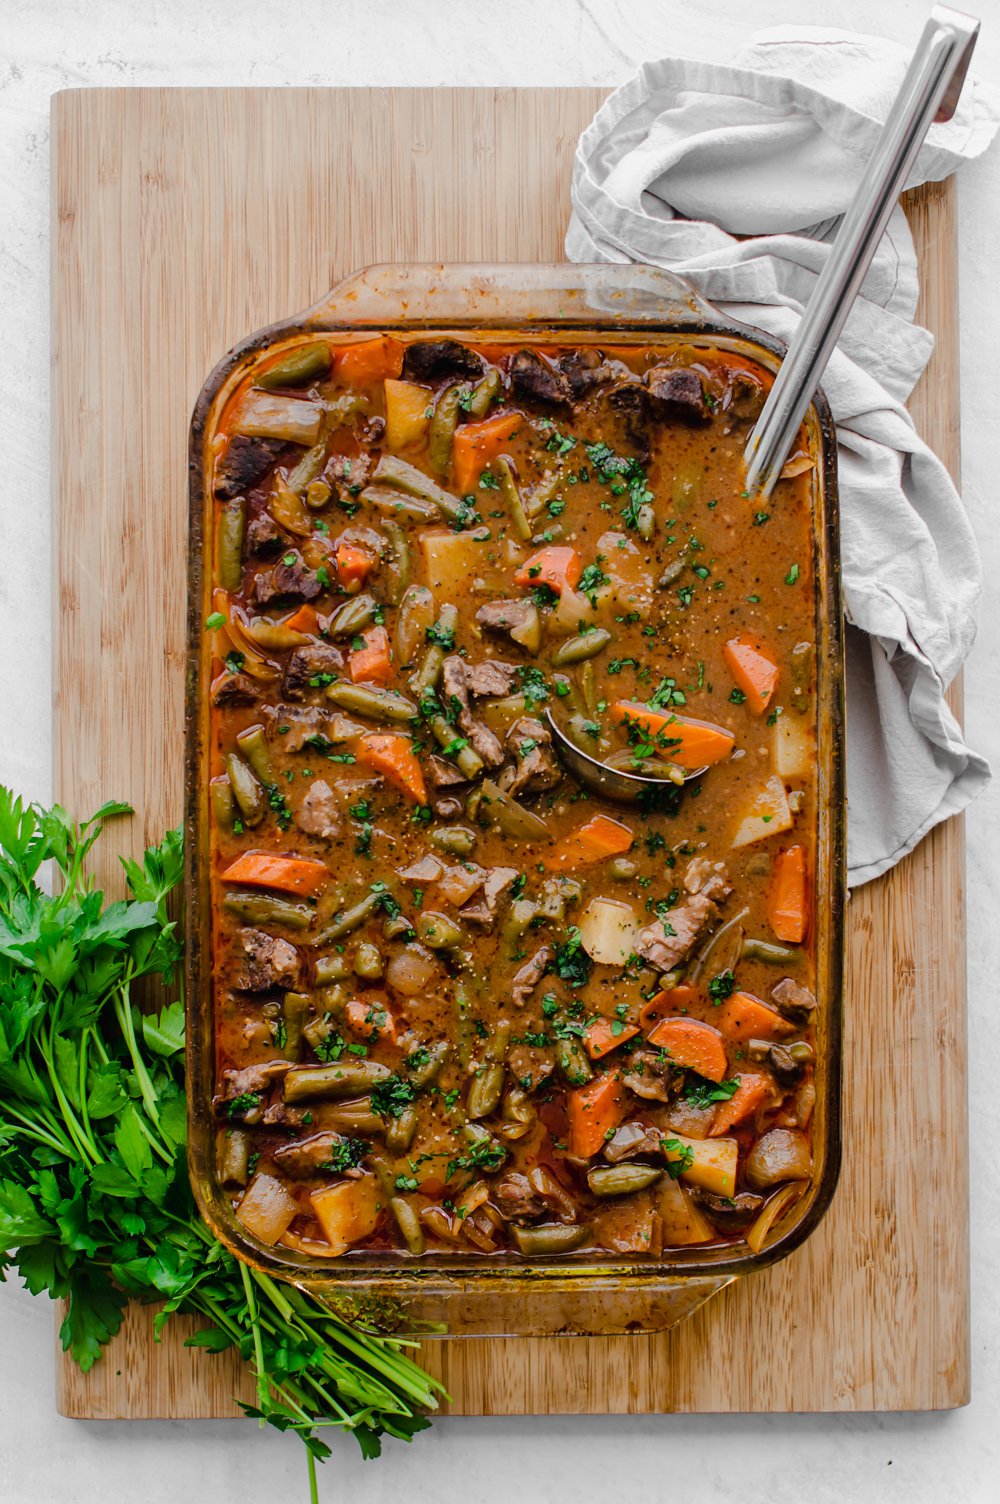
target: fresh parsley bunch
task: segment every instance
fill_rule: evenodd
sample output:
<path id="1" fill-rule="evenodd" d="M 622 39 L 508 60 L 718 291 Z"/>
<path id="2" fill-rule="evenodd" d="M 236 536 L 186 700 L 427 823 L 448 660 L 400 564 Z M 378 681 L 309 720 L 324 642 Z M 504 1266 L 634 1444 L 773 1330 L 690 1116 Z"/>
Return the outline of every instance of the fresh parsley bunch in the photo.
<path id="1" fill-rule="evenodd" d="M 182 875 L 181 832 L 174 829 L 138 863 L 123 861 L 130 899 L 107 904 L 85 875 L 84 864 L 108 817 L 131 812 L 126 804 L 108 803 L 80 827 L 62 809 L 27 806 L 0 785 L 0 1273 L 15 1267 L 30 1291 L 67 1301 L 61 1343 L 85 1372 L 119 1328 L 128 1299 L 163 1302 L 156 1319 L 157 1335 L 175 1310 L 196 1315 L 206 1322 L 187 1342 L 217 1352 L 236 1346 L 257 1377 L 257 1405 L 242 1407 L 261 1422 L 298 1432 L 308 1449 L 311 1499 L 316 1496 L 315 1460 L 330 1455 L 318 1429 L 335 1425 L 354 1433 L 366 1458 L 378 1455 L 383 1433 L 407 1439 L 428 1424 L 421 1411 L 436 1406 L 439 1387 L 404 1351 L 409 1344 L 346 1324 L 317 1300 L 235 1260 L 215 1239 L 199 1215 L 188 1180 L 185 1149 L 184 1008 L 179 998 L 152 1015 L 138 1009 L 133 989 L 146 977 L 176 990 L 181 944 L 165 904 Z M 43 863 L 53 863 L 56 894 L 47 896 L 36 880 Z"/>

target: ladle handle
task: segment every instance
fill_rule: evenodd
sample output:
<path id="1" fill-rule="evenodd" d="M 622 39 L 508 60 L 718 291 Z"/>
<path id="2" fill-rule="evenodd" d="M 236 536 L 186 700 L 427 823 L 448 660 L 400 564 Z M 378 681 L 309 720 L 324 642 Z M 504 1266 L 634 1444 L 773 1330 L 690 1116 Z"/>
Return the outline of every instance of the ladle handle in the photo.
<path id="1" fill-rule="evenodd" d="M 976 19 L 942 5 L 933 8 L 901 86 L 849 208 L 845 214 L 827 260 L 745 450 L 748 496 L 769 495 L 794 443 L 802 419 L 812 399 L 931 123 L 952 118 L 980 28 Z"/>

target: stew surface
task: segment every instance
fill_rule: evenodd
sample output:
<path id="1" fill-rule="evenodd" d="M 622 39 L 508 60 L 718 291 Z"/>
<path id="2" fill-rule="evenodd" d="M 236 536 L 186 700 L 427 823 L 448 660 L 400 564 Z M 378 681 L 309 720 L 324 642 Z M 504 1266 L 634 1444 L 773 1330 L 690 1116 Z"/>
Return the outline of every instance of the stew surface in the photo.
<path id="1" fill-rule="evenodd" d="M 800 452 L 761 510 L 742 496 L 742 449 L 771 377 L 735 354 L 694 346 L 464 344 L 450 339 L 339 341 L 332 335 L 282 345 L 231 395 L 209 440 L 215 507 L 215 583 L 211 616 L 212 933 L 217 1062 L 218 1173 L 247 1229 L 262 1240 L 327 1258 L 365 1249 L 535 1256 L 579 1249 L 658 1257 L 665 1249 L 747 1241 L 756 1250 L 810 1180 L 814 1078 L 813 866 L 816 828 L 812 459 Z M 629 802 L 614 802 L 564 766 L 552 724 L 599 764 L 648 778 Z"/>

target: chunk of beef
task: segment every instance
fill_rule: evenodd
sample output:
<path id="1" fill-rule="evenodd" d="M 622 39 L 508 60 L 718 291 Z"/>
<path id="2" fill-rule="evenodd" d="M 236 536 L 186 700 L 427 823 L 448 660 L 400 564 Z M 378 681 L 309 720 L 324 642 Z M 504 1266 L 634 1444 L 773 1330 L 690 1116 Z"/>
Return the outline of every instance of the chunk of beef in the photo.
<path id="1" fill-rule="evenodd" d="M 279 1127 L 288 1130 L 294 1130 L 300 1127 L 304 1121 L 306 1109 L 289 1106 L 282 1102 L 277 1102 L 270 1105 L 264 1110 L 261 1120 L 262 1127 Z"/>
<path id="2" fill-rule="evenodd" d="M 786 1045 L 779 1043 L 774 1043 L 769 1046 L 768 1062 L 777 1082 L 783 1087 L 788 1089 L 798 1084 L 805 1072 L 805 1062 L 797 1060 Z"/>
<path id="3" fill-rule="evenodd" d="M 214 487 L 215 495 L 221 499 L 230 499 L 246 492 L 262 479 L 276 462 L 284 446 L 283 441 L 255 438 L 237 434 L 232 437 L 224 455 L 216 470 Z"/>
<path id="4" fill-rule="evenodd" d="M 633 1120 L 622 1124 L 604 1146 L 603 1153 L 606 1160 L 611 1163 L 616 1163 L 642 1155 L 646 1156 L 661 1154 L 663 1134 L 656 1128 Z"/>
<path id="5" fill-rule="evenodd" d="M 628 1072 L 623 1076 L 624 1083 L 634 1094 L 646 1100 L 652 1100 L 668 1103 L 676 1096 L 679 1088 L 679 1074 L 668 1059 L 656 1051 L 638 1050 L 630 1056 Z"/>
<path id="6" fill-rule="evenodd" d="M 474 698 L 499 698 L 511 694 L 516 686 L 518 675 L 518 666 L 504 661 L 488 659 L 476 664 L 466 664 L 466 684 L 469 692 Z"/>
<path id="7" fill-rule="evenodd" d="M 506 867 L 494 867 L 488 869 L 481 892 L 472 903 L 466 905 L 461 912 L 462 918 L 474 923 L 488 925 L 494 921 L 500 899 L 505 891 L 511 886 L 518 876 L 517 869 Z"/>
<path id="8" fill-rule="evenodd" d="M 818 1005 L 812 992 L 789 977 L 784 977 L 771 991 L 771 997 L 780 1012 L 791 1021 L 798 1023 L 806 1023 Z"/>
<path id="9" fill-rule="evenodd" d="M 215 1102 L 216 1106 L 235 1102 L 242 1097 L 250 1100 L 241 1104 L 238 1113 L 227 1113 L 231 1117 L 238 1116 L 241 1122 L 251 1126 L 263 1123 L 267 1114 L 261 1099 L 268 1091 L 273 1081 L 283 1076 L 289 1068 L 290 1061 L 271 1061 L 242 1068 L 224 1071 L 222 1075 L 223 1091 Z"/>
<path id="10" fill-rule="evenodd" d="M 510 1172 L 493 1183 L 491 1198 L 504 1220 L 523 1224 L 536 1219 L 544 1213 L 545 1206 L 525 1174 L 518 1172 Z"/>
<path id="11" fill-rule="evenodd" d="M 337 648 L 327 642 L 296 648 L 290 657 L 286 666 L 282 684 L 282 693 L 287 699 L 301 700 L 311 691 L 324 688 L 324 682 L 314 684 L 310 681 L 327 675 L 338 676 L 344 665 L 343 655 Z"/>
<path id="12" fill-rule="evenodd" d="M 289 545 L 289 539 L 269 513 L 265 511 L 256 517 L 249 523 L 246 533 L 246 547 L 248 553 L 258 556 L 273 555 Z"/>
<path id="13" fill-rule="evenodd" d="M 331 487 L 340 502 L 347 501 L 368 483 L 371 469 L 371 459 L 366 451 L 358 455 L 348 456 L 338 453 L 331 455 L 324 469 L 322 477 Z"/>
<path id="14" fill-rule="evenodd" d="M 695 1186 L 691 1193 L 715 1225 L 722 1231 L 735 1232 L 744 1230 L 754 1221 L 763 1204 L 764 1197 L 750 1192 L 739 1192 L 732 1197 L 723 1197 Z"/>
<path id="15" fill-rule="evenodd" d="M 490 729 L 476 720 L 472 713 L 466 676 L 466 665 L 462 658 L 456 654 L 445 657 L 442 666 L 442 698 L 447 710 L 456 712 L 458 727 L 485 764 L 492 768 L 500 767 L 504 760 L 504 753 L 498 739 Z"/>
<path id="16" fill-rule="evenodd" d="M 725 865 L 721 862 L 713 862 L 703 857 L 694 857 L 687 864 L 683 877 L 683 885 L 688 894 L 700 893 L 706 898 L 721 899 L 729 895 L 732 890 Z"/>
<path id="17" fill-rule="evenodd" d="M 476 613 L 476 622 L 487 630 L 499 633 L 510 633 L 520 627 L 525 627 L 533 620 L 537 618 L 537 609 L 532 601 L 524 599 L 514 599 L 490 602 L 480 607 Z"/>
<path id="18" fill-rule="evenodd" d="M 622 383 L 609 388 L 600 394 L 599 409 L 602 414 L 602 429 L 611 435 L 608 441 L 616 452 L 631 455 L 643 463 L 649 462 L 651 450 L 650 432 L 651 418 L 651 404 L 649 395 L 645 388 L 635 383 Z"/>
<path id="19" fill-rule="evenodd" d="M 331 716 L 323 707 L 315 706 L 300 708 L 281 704 L 275 707 L 265 707 L 268 718 L 267 736 L 282 751 L 288 753 L 302 751 L 314 738 L 318 740 L 318 749 L 322 749 L 330 726 Z"/>
<path id="20" fill-rule="evenodd" d="M 440 376 L 479 377 L 484 369 L 484 361 L 475 351 L 453 339 L 444 339 L 433 341 L 419 341 L 409 345 L 404 354 L 402 371 L 405 379 L 420 381 Z"/>
<path id="21" fill-rule="evenodd" d="M 253 928 L 240 929 L 237 937 L 242 947 L 245 958 L 232 986 L 239 991 L 262 992 L 278 988 L 293 990 L 298 986 L 301 972 L 301 964 L 297 950 L 290 942 Z"/>
<path id="22" fill-rule="evenodd" d="M 748 372 L 736 371 L 733 375 L 721 404 L 723 410 L 730 420 L 730 430 L 742 424 L 752 424 L 759 416 L 766 398 L 764 385 Z"/>
<path id="23" fill-rule="evenodd" d="M 446 821 L 450 821 L 460 818 L 464 811 L 464 799 L 457 794 L 432 787 L 428 792 L 429 802 L 437 817 Z"/>
<path id="24" fill-rule="evenodd" d="M 259 605 L 267 605 L 274 601 L 283 599 L 312 600 L 320 595 L 322 587 L 313 570 L 309 569 L 297 555 L 288 554 L 282 557 L 280 561 L 257 575 L 254 582 L 254 598 Z M 286 563 L 285 558 L 294 558 L 292 563 Z"/>
<path id="25" fill-rule="evenodd" d="M 554 953 L 550 946 L 546 945 L 539 948 L 531 959 L 518 970 L 513 979 L 511 993 L 513 1003 L 518 1007 L 525 1006 L 534 989 L 543 978 Z"/>
<path id="26" fill-rule="evenodd" d="M 639 931 L 635 943 L 635 951 L 653 967 L 664 972 L 670 971 L 687 955 L 703 927 L 717 912 L 715 903 L 703 893 L 696 893 L 676 908 Z"/>
<path id="27" fill-rule="evenodd" d="M 572 397 L 578 398 L 584 395 L 594 387 L 614 379 L 615 375 L 614 367 L 604 361 L 599 352 L 591 347 L 586 347 L 568 352 L 559 357 L 556 363 L 560 373 L 566 378 Z"/>
<path id="28" fill-rule="evenodd" d="M 335 793 L 324 780 L 316 780 L 309 788 L 295 815 L 295 823 L 304 833 L 329 840 L 339 834 L 342 825 Z"/>
<path id="29" fill-rule="evenodd" d="M 648 372 L 646 378 L 654 409 L 658 416 L 680 420 L 693 424 L 707 423 L 711 416 L 705 398 L 700 375 L 695 370 L 664 367 L 655 367 Z"/>
<path id="30" fill-rule="evenodd" d="M 517 1045 L 508 1052 L 507 1065 L 509 1073 L 525 1091 L 533 1091 L 542 1085 L 554 1072 L 554 1051 L 544 1047 Z"/>
<path id="31" fill-rule="evenodd" d="M 465 776 L 457 767 L 446 759 L 431 753 L 427 758 L 424 767 L 427 782 L 434 788 L 438 789 L 453 788 L 467 783 Z"/>
<path id="32" fill-rule="evenodd" d="M 226 671 L 218 676 L 212 683 L 211 694 L 213 704 L 223 708 L 238 705 L 253 704 L 261 694 L 260 682 L 241 672 L 233 673 Z"/>
<path id="33" fill-rule="evenodd" d="M 572 392 L 568 379 L 548 361 L 532 350 L 522 349 L 515 353 L 510 364 L 510 377 L 513 390 L 518 398 L 547 407 L 568 406 L 572 400 Z"/>
<path id="34" fill-rule="evenodd" d="M 637 1193 L 630 1197 L 612 1201 L 597 1212 L 594 1222 L 594 1234 L 601 1246 L 613 1253 L 626 1254 L 630 1253 L 647 1254 L 658 1252 L 659 1222 L 654 1211 L 651 1198 L 648 1193 Z"/>
<path id="35" fill-rule="evenodd" d="M 294 1179 L 308 1179 L 328 1168 L 338 1145 L 345 1141 L 340 1134 L 328 1131 L 314 1134 L 305 1139 L 278 1147 L 274 1153 L 274 1161 L 283 1173 Z"/>
<path id="36" fill-rule="evenodd" d="M 502 777 L 501 784 L 507 793 L 515 797 L 522 792 L 540 792 L 552 788 L 561 781 L 562 772 L 552 750 L 552 736 L 544 725 L 532 717 L 520 717 L 509 729 L 505 741 L 506 749 L 516 757 L 513 767 Z"/>

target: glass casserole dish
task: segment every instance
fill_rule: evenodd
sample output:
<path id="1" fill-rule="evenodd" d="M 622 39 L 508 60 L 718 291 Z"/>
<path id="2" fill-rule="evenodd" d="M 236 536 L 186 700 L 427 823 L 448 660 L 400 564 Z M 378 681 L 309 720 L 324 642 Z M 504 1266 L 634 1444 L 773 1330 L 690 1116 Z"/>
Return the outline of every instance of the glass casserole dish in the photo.
<path id="1" fill-rule="evenodd" d="M 561 1255 L 425 1252 L 419 1256 L 375 1245 L 320 1259 L 300 1245 L 261 1242 L 240 1219 L 219 1170 L 218 1037 L 224 988 L 217 957 L 221 871 L 213 837 L 212 781 L 218 782 L 219 749 L 213 737 L 210 690 L 220 663 L 207 624 L 215 614 L 222 506 L 212 487 L 226 418 L 250 377 L 307 337 L 329 334 L 339 348 L 385 335 L 403 342 L 456 339 L 469 346 L 543 351 L 594 349 L 682 351 L 686 362 L 723 356 L 773 372 L 783 352 L 774 338 L 724 318 L 668 273 L 632 266 L 372 267 L 342 283 L 307 313 L 256 333 L 233 350 L 209 377 L 196 405 L 191 434 L 186 786 L 188 1079 L 191 1172 L 198 1200 L 213 1232 L 238 1255 L 319 1292 L 347 1313 L 362 1309 L 388 1325 L 420 1329 L 431 1323 L 451 1335 L 646 1332 L 672 1326 L 733 1279 L 785 1256 L 809 1234 L 830 1202 L 839 1168 L 839 1095 L 843 884 L 844 880 L 843 680 L 834 433 L 827 406 L 820 395 L 803 424 L 799 487 L 812 554 L 789 569 L 792 585 L 801 573 L 812 593 L 815 674 L 809 718 L 815 741 L 814 796 L 805 816 L 813 858 L 809 947 L 816 997 L 810 1180 L 782 1199 L 773 1227 L 763 1230 L 756 1249 L 733 1239 L 671 1247 L 647 1254 L 575 1249 Z"/>

